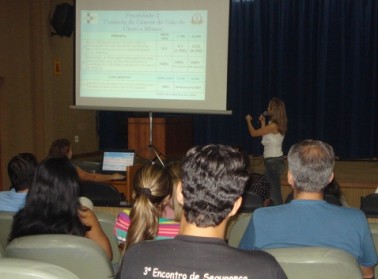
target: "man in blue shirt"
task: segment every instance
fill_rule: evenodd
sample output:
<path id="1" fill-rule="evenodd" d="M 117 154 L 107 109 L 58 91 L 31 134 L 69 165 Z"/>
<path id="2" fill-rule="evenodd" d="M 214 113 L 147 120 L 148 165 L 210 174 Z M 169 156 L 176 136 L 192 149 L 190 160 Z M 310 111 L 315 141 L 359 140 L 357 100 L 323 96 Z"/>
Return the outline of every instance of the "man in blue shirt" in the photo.
<path id="1" fill-rule="evenodd" d="M 257 209 L 254 213 L 252 218 L 240 243 L 239 247 L 243 249 L 261 249 L 280 248 L 298 246 L 314 246 L 333 247 L 347 251 L 357 259 L 365 278 L 374 278 L 374 268 L 378 261 L 373 241 L 365 215 L 361 210 L 354 208 L 348 208 L 330 204 L 323 200 L 323 190 L 333 178 L 333 171 L 335 159 L 333 148 L 327 144 L 320 141 L 306 140 L 292 146 L 288 155 L 288 181 L 294 192 L 294 200 L 288 204 Z"/>
<path id="2" fill-rule="evenodd" d="M 8 164 L 8 175 L 10 179 L 11 183 L 11 189 L 8 191 L 0 191 L 0 211 L 16 212 L 20 209 L 24 207 L 27 192 L 32 181 L 37 163 L 36 159 L 34 155 L 30 153 L 20 153 L 11 159 Z"/>

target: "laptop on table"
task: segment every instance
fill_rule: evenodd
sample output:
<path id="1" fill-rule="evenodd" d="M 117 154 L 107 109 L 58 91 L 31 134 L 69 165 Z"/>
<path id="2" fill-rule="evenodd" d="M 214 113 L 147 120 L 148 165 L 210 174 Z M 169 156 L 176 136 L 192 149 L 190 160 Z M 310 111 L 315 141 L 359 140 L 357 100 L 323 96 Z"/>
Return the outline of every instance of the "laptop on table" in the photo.
<path id="1" fill-rule="evenodd" d="M 135 151 L 133 150 L 106 150 L 103 154 L 101 168 L 101 173 L 106 174 L 111 174 L 115 173 L 126 174 L 126 170 L 128 166 L 130 166 L 134 165 L 135 159 Z"/>

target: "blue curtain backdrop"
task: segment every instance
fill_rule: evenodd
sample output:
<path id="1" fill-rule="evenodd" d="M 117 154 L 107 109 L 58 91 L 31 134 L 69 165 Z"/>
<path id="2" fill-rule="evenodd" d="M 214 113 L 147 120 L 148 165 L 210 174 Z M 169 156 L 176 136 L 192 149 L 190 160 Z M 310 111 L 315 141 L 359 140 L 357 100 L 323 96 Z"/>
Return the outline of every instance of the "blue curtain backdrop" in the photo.
<path id="1" fill-rule="evenodd" d="M 257 118 L 266 109 L 269 99 L 275 96 L 285 100 L 288 117 L 288 133 L 284 142 L 285 155 L 291 145 L 306 138 L 318 139 L 330 143 L 334 148 L 337 156 L 343 159 L 367 158 L 378 157 L 378 105 L 378 0 L 231 0 L 231 12 L 229 51 L 228 98 L 228 108 L 234 112 L 231 116 L 207 115 L 193 115 L 194 144 L 221 143 L 240 146 L 246 151 L 255 155 L 262 155 L 262 146 L 259 138 L 252 139 L 248 133 L 244 117 L 248 113 Z M 104 121 L 108 135 L 119 126 L 111 115 L 105 115 L 111 121 Z M 100 126 L 99 133 L 101 142 L 102 134 Z M 130 113 L 124 113 L 126 119 Z"/>
<path id="2" fill-rule="evenodd" d="M 257 119 L 258 115 L 264 111 L 270 98 L 276 96 L 285 101 L 289 120 L 288 132 L 284 144 L 285 155 L 291 145 L 303 139 L 310 138 L 322 140 L 331 144 L 340 158 L 367 158 L 378 157 L 378 103 L 378 0 L 232 0 L 231 11 L 229 61 L 229 95 L 228 106 L 233 112 L 233 116 L 194 116 L 195 144 L 222 143 L 240 145 L 249 153 L 256 155 L 262 155 L 262 146 L 259 138 L 249 138 L 244 118 L 245 114 L 250 113 Z"/>

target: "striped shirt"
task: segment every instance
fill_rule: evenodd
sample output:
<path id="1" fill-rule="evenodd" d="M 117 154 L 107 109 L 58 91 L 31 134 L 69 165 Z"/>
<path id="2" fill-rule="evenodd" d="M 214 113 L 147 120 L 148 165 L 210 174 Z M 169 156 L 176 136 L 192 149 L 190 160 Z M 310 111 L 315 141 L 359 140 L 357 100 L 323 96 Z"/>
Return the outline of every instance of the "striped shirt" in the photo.
<path id="1" fill-rule="evenodd" d="M 120 243 L 124 243 L 126 240 L 127 234 L 130 224 L 130 218 L 129 214 L 131 209 L 126 209 L 117 215 L 115 226 L 114 229 L 114 233 Z M 170 219 L 163 218 L 159 218 L 159 224 L 158 233 L 156 238 L 157 240 L 164 239 L 169 239 L 173 238 L 179 233 L 180 223 L 174 221 Z"/>

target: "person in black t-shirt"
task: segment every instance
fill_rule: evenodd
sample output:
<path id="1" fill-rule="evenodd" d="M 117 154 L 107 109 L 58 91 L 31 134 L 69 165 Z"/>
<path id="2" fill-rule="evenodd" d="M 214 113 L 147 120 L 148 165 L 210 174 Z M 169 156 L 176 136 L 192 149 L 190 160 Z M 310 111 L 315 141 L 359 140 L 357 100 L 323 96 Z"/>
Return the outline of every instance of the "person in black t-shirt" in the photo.
<path id="1" fill-rule="evenodd" d="M 225 230 L 227 222 L 238 210 L 242 200 L 241 196 L 250 174 L 247 168 L 247 157 L 237 150 L 225 145 L 209 145 L 194 147 L 188 151 L 182 163 L 182 183 L 178 184 L 177 199 L 183 206 L 183 214 L 181 218 L 181 226 L 179 235 L 175 239 L 154 241 L 145 241 L 130 246 L 124 256 L 118 278 L 191 278 L 195 279 L 210 278 L 262 278 L 266 279 L 275 278 L 287 278 L 284 272 L 273 256 L 263 251 L 244 251 L 228 246 L 224 240 Z"/>

